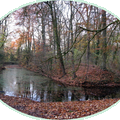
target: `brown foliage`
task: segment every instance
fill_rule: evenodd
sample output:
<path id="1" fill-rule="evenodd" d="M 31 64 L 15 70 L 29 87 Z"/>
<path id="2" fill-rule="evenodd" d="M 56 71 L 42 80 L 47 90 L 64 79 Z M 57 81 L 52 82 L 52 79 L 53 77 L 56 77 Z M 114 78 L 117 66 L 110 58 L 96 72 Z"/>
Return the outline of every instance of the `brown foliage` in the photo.
<path id="1" fill-rule="evenodd" d="M 7 104 L 15 109 L 27 114 L 38 117 L 50 119 L 67 119 L 78 118 L 90 115 L 96 113 L 105 109 L 112 105 L 120 99 L 107 99 L 99 100 L 83 101 L 65 102 L 53 102 L 45 103 L 33 101 L 29 99 L 25 98 L 14 97 L 6 96 L 2 95 L 4 94 L 0 94 L 0 99 Z"/>

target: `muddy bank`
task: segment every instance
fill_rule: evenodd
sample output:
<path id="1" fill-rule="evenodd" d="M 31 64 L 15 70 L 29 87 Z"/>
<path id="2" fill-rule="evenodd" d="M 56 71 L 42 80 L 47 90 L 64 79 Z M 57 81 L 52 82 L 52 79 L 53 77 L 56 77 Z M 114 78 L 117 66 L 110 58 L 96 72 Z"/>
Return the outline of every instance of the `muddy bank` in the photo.
<path id="1" fill-rule="evenodd" d="M 2 66 L 0 67 L 0 71 L 4 70 L 5 68 L 6 67 Z"/>
<path id="2" fill-rule="evenodd" d="M 77 77 L 74 79 L 72 79 L 70 72 L 69 74 L 70 69 L 66 70 L 68 73 L 62 77 L 61 77 L 62 75 L 58 73 L 55 72 L 55 71 L 51 74 L 47 74 L 46 72 L 42 71 L 40 71 L 37 67 L 33 66 L 31 67 L 27 66 L 29 67 L 23 66 L 23 67 L 29 70 L 33 71 L 50 78 L 66 86 L 75 86 L 79 87 L 77 86 L 90 87 L 111 87 L 120 86 L 120 76 L 119 76 L 112 72 L 105 70 L 107 71 L 104 71 L 98 67 L 96 66 L 89 66 L 89 70 L 87 72 L 86 67 L 85 65 L 81 65 L 76 73 Z"/>
<path id="3" fill-rule="evenodd" d="M 74 79 L 73 80 L 70 74 L 67 74 L 62 77 L 61 78 L 61 74 L 56 74 L 55 72 L 52 74 L 47 74 L 46 72 L 40 71 L 37 67 L 33 66 L 31 67 L 27 66 L 13 65 L 7 65 L 1 69 L 12 68 L 20 68 L 24 67 L 26 69 L 40 74 L 41 75 L 45 76 L 53 80 L 58 82 L 59 83 L 60 83 L 65 86 L 73 86 L 80 87 L 78 86 L 87 87 L 113 87 L 117 86 L 117 87 L 119 86 L 120 88 L 120 77 L 115 74 L 115 73 L 108 71 L 104 71 L 99 68 L 100 67 L 90 66 L 88 73 L 87 71 L 86 73 L 86 69 L 84 65 L 80 66 L 80 68 L 76 73 L 77 77 Z"/>

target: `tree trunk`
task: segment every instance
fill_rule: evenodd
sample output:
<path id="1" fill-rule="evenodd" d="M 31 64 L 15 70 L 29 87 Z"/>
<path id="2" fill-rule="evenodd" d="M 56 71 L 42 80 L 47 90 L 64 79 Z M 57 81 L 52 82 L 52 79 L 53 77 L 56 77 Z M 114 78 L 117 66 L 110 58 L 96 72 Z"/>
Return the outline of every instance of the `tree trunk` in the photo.
<path id="1" fill-rule="evenodd" d="M 97 35 L 97 39 L 96 48 L 98 48 L 98 50 L 96 50 L 96 54 L 97 54 L 95 61 L 95 66 L 96 64 L 97 66 L 98 62 L 99 57 L 98 59 L 99 51 L 99 42 L 100 44 L 99 39 L 99 35 Z"/>
<path id="2" fill-rule="evenodd" d="M 89 79 L 88 73 L 89 69 L 89 65 L 90 57 L 90 33 L 91 32 L 87 31 L 87 44 L 88 42 L 87 49 L 87 57 L 86 55 L 87 63 L 87 72 L 86 79 Z M 90 4 L 90 11 L 89 11 L 87 6 L 87 10 L 87 26 L 86 26 L 88 30 L 90 26 L 90 17 L 92 9 L 92 6 Z"/>
<path id="3" fill-rule="evenodd" d="M 98 57 L 100 53 L 99 48 L 100 48 L 99 45 L 100 44 L 100 33 L 99 34 L 97 34 L 96 39 L 97 39 L 96 48 L 98 49 L 95 52 L 97 56 L 96 56 L 96 59 L 95 59 L 95 65 L 98 65 L 98 60 L 99 60 L 99 57 Z M 98 19 L 97 19 L 97 23 L 95 22 L 95 24 L 94 25 L 97 26 L 95 27 L 96 29 L 100 29 L 101 23 L 100 23 L 100 15 L 99 14 L 98 8 L 95 7 L 94 10 L 95 11 L 95 17 L 97 18 L 98 17 Z M 99 17 L 98 16 L 99 16 Z"/>
<path id="4" fill-rule="evenodd" d="M 45 15 L 46 14 L 42 13 L 42 19 L 41 17 L 42 25 L 42 35 L 43 47 L 43 58 L 45 55 Z M 43 3 L 41 6 L 41 9 L 43 9 L 43 5 L 42 7 Z"/>
<path id="5" fill-rule="evenodd" d="M 71 57 L 72 65 L 72 77 L 73 79 L 77 77 L 75 70 L 74 61 L 74 45 L 72 48 L 72 52 L 70 53 L 72 53 Z M 70 26 L 71 40 L 71 46 L 73 43 L 73 28 L 72 24 L 73 14 L 72 5 L 72 1 L 70 1 L 71 7 L 71 11 L 70 22 Z"/>
<path id="6" fill-rule="evenodd" d="M 56 13 L 55 6 L 55 2 L 54 1 L 52 2 L 46 2 L 47 4 L 50 8 L 51 15 L 52 17 L 53 31 L 55 35 L 55 40 L 57 47 L 57 53 L 59 60 L 60 64 L 60 68 L 62 71 L 63 76 L 66 74 L 64 64 L 62 55 L 60 45 L 60 38 L 58 34 L 58 30 L 57 25 L 58 27 L 57 22 Z"/>
<path id="7" fill-rule="evenodd" d="M 106 49 L 107 45 L 106 36 L 106 30 L 107 29 L 103 30 L 103 68 L 101 69 L 106 70 L 107 70 L 106 66 L 107 54 Z M 103 29 L 106 25 L 106 11 L 102 10 L 102 23 L 103 27 L 102 25 Z"/>

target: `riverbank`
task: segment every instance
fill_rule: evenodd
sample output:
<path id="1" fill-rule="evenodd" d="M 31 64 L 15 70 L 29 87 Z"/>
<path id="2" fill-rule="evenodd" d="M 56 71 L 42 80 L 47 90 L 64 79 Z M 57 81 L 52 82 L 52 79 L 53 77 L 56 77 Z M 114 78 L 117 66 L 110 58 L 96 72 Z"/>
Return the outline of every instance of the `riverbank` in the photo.
<path id="1" fill-rule="evenodd" d="M 0 71 L 4 70 L 6 68 L 2 65 L 0 65 Z"/>
<path id="2" fill-rule="evenodd" d="M 82 64 L 81 65 L 76 73 L 77 77 L 74 79 L 72 79 L 72 75 L 70 73 L 71 69 L 70 68 L 66 69 L 67 73 L 67 74 L 63 76 L 57 72 L 55 71 L 52 72 L 52 74 L 47 74 L 46 72 L 42 72 L 35 66 L 22 66 L 25 68 L 32 71 L 39 73 L 56 81 L 61 83 L 66 86 L 75 86 L 79 87 L 77 86 L 90 87 L 111 87 L 120 86 L 120 75 L 119 77 L 120 72 L 119 70 L 117 74 L 116 74 L 112 72 L 107 70 L 105 71 L 104 71 L 97 66 L 90 65 L 88 70 L 86 69 L 86 65 Z"/>
<path id="3" fill-rule="evenodd" d="M 0 94 L 0 99 L 7 104 L 15 109 L 20 111 L 26 114 L 42 118 L 51 119 L 68 119 L 79 118 L 91 115 L 101 111 L 109 107 L 115 103 L 119 100 L 118 98 L 112 99 L 93 100 L 82 101 L 78 101 L 62 102 L 46 102 L 48 103 L 43 102 L 39 102 L 33 101 L 27 98 L 14 97 L 10 96 L 5 96 L 4 94 Z M 6 68 L 22 68 L 21 66 L 15 65 L 7 65 Z M 60 82 L 59 79 L 65 81 L 65 77 L 67 79 L 67 75 L 63 77 L 62 78 L 58 78 L 57 74 L 58 82 Z M 81 76 L 83 71 L 83 69 L 82 69 L 78 71 L 80 72 L 81 70 Z M 86 91 L 86 94 L 89 94 L 90 90 Z M 111 78 L 111 76 L 108 76 L 108 74 L 105 75 Z M 91 81 L 95 83 L 97 81 Z M 66 85 L 68 84 L 64 84 L 64 82 L 63 81 L 63 84 Z M 68 76 L 69 79 L 71 77 L 69 76 Z M 101 89 L 100 92 L 103 92 Z M 33 69 L 31 69 L 31 71 L 33 71 Z M 52 76 L 55 77 L 55 76 L 56 75 Z M 56 78 L 53 79 L 56 80 Z M 26 69 L 28 69 L 30 70 L 29 68 Z M 105 79 L 104 82 L 105 84 Z M 73 79 L 72 81 L 74 81 Z M 35 68 L 34 69 L 35 71 Z M 69 84 L 69 81 L 68 82 Z M 95 89 L 94 90 L 95 92 Z"/>
<path id="4" fill-rule="evenodd" d="M 0 99 L 7 104 L 13 108 L 17 110 L 26 114 L 31 115 L 37 117 L 49 119 L 68 119 L 79 118 L 94 114 L 103 110 L 109 107 L 118 101 L 120 99 L 112 99 L 94 100 L 82 101 L 64 102 L 50 102 L 46 103 L 33 101 L 29 99 L 25 98 L 14 97 L 10 96 L 6 96 L 2 94 L 0 94 Z"/>
<path id="5" fill-rule="evenodd" d="M 69 72 L 72 70 L 68 69 L 65 71 L 68 71 L 68 74 L 67 74 L 63 76 L 57 72 L 57 74 L 55 71 L 50 74 L 44 73 L 46 72 L 41 72 L 37 66 L 28 66 L 12 65 L 8 65 L 4 68 L 15 68 L 13 67 L 17 68 L 21 68 L 24 67 L 26 69 L 31 71 L 36 72 L 44 76 L 51 78 L 51 79 L 60 83 L 64 85 L 65 86 L 75 86 L 80 87 L 78 86 L 87 87 L 120 87 L 120 75 L 119 77 L 120 72 L 119 72 L 116 74 L 110 71 L 104 71 L 98 67 L 96 66 L 89 66 L 89 70 L 87 72 L 86 66 L 82 64 L 79 68 L 77 72 L 76 73 L 77 77 L 74 79 L 73 80 L 71 74 L 69 74 Z"/>

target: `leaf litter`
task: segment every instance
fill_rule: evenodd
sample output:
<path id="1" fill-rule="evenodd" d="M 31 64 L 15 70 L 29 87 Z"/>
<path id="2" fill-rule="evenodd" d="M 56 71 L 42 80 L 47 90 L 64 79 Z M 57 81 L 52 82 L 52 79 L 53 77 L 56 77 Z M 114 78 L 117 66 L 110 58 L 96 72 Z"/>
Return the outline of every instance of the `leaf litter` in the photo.
<path id="1" fill-rule="evenodd" d="M 37 117 L 49 119 L 68 119 L 79 118 L 94 114 L 103 110 L 109 107 L 115 103 L 119 100 L 118 98 L 112 99 L 93 100 L 81 101 L 57 102 L 46 102 L 48 103 L 33 101 L 27 98 L 22 98 L 10 96 L 6 96 L 2 94 L 0 94 L 0 98 L 2 101 L 10 106 L 15 109 L 26 114 Z"/>

